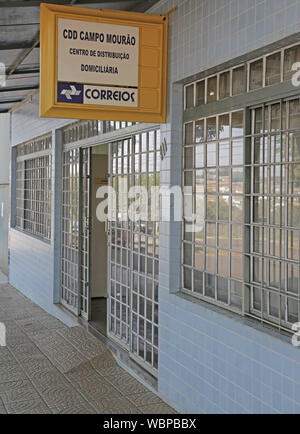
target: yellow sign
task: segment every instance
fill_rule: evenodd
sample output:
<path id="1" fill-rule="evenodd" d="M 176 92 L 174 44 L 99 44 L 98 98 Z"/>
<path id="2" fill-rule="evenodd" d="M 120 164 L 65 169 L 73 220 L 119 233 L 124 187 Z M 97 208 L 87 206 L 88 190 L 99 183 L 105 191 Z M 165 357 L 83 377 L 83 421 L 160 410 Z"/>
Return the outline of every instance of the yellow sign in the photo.
<path id="1" fill-rule="evenodd" d="M 49 4 L 41 4 L 41 72 L 40 95 L 40 117 L 133 121 L 138 122 L 155 122 L 162 123 L 166 121 L 167 46 L 168 15 L 164 16 L 108 10 L 95 10 Z"/>

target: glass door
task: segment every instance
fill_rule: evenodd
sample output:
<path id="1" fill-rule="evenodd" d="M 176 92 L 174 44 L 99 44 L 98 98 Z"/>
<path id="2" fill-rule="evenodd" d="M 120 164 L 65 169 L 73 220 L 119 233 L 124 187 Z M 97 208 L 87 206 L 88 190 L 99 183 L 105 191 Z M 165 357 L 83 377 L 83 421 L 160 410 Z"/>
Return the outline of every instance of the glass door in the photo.
<path id="1" fill-rule="evenodd" d="M 129 351 L 131 356 L 155 375 L 158 362 L 158 284 L 159 226 L 158 222 L 159 206 L 158 201 L 151 199 L 151 189 L 160 186 L 160 130 L 153 130 L 110 144 L 110 185 L 115 192 L 109 235 L 109 269 L 108 286 L 109 290 L 108 305 L 108 334 L 122 343 Z M 137 189 L 133 192 L 129 190 L 134 187 Z"/>
<path id="2" fill-rule="evenodd" d="M 63 152 L 62 183 L 62 206 L 61 261 L 61 303 L 69 310 L 76 314 L 88 319 L 90 314 L 89 291 L 89 202 L 90 180 L 90 150 L 77 148 L 69 150 Z"/>

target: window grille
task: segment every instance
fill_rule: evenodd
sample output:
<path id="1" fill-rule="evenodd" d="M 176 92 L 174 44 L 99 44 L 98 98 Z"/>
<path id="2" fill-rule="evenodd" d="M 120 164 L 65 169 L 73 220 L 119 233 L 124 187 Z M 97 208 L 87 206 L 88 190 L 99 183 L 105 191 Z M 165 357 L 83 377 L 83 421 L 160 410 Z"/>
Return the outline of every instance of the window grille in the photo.
<path id="1" fill-rule="evenodd" d="M 52 168 L 51 163 L 51 135 L 45 136 L 17 146 L 16 153 L 16 185 L 15 208 L 15 227 L 33 235 L 49 240 L 51 237 L 51 184 L 52 176 L 51 172 Z"/>
<path id="2" fill-rule="evenodd" d="M 225 99 L 243 94 L 245 90 L 249 92 L 255 91 L 273 85 L 279 84 L 292 79 L 294 72 L 292 69 L 293 64 L 300 62 L 300 44 L 298 43 L 293 45 L 262 56 L 258 58 L 205 78 L 189 84 L 185 86 L 185 109 L 188 109 L 213 102 L 220 101 Z"/>
<path id="3" fill-rule="evenodd" d="M 283 82 L 292 78 L 292 65 L 300 59 L 300 44 L 284 48 L 185 86 L 185 110 L 215 101 L 213 111 L 204 117 L 185 111 L 183 142 L 183 186 L 191 189 L 185 197 L 182 236 L 182 290 L 191 295 L 243 315 L 251 317 L 290 333 L 293 324 L 300 321 L 300 129 L 300 100 L 296 90 L 286 98 L 282 95 L 271 103 L 267 91 L 265 102 L 262 92 L 257 106 L 249 106 L 245 97 L 249 92 Z M 240 103 L 240 110 L 230 110 L 232 96 Z M 218 102 L 227 98 L 229 103 L 222 102 L 222 109 L 218 108 Z M 186 217 L 193 215 L 197 219 L 193 222 Z M 227 105 L 228 112 L 222 112 Z"/>

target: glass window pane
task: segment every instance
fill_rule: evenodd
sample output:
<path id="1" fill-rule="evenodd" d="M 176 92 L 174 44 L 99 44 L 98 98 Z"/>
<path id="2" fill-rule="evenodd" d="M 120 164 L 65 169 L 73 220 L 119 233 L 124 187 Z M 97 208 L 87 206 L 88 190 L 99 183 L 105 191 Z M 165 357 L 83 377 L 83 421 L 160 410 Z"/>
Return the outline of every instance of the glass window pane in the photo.
<path id="1" fill-rule="evenodd" d="M 288 220 L 287 225 L 291 227 L 300 228 L 300 199 L 299 197 L 295 197 L 293 198 L 289 198 L 288 201 Z"/>
<path id="2" fill-rule="evenodd" d="M 245 71 L 245 67 L 243 66 L 238 68 L 233 69 L 232 74 L 232 94 L 233 96 L 241 94 L 244 92 Z"/>
<path id="3" fill-rule="evenodd" d="M 262 309 L 261 291 L 260 289 L 254 288 L 253 288 L 252 292 L 252 296 L 253 308 L 256 310 L 261 311 Z"/>
<path id="4" fill-rule="evenodd" d="M 283 270 L 281 262 L 277 261 L 269 261 L 269 271 L 270 287 L 280 290 L 281 288 L 281 280 L 282 282 L 282 288 L 284 288 L 285 287 Z"/>
<path id="5" fill-rule="evenodd" d="M 244 112 L 242 111 L 238 111 L 240 112 L 233 112 L 232 115 L 232 137 L 238 137 L 243 136 L 244 132 Z"/>
<path id="6" fill-rule="evenodd" d="M 300 100 L 298 99 L 294 100 L 289 102 L 289 129 L 299 129 L 300 121 Z"/>
<path id="7" fill-rule="evenodd" d="M 244 169 L 241 167 L 237 167 L 232 169 L 232 177 L 231 181 L 232 191 L 233 194 L 243 194 L 244 186 Z"/>
<path id="8" fill-rule="evenodd" d="M 295 231 L 290 230 L 292 231 L 287 231 L 287 237 L 288 255 L 288 259 L 294 260 L 295 261 L 299 261 L 300 245 L 300 232 L 293 230 Z"/>
<path id="9" fill-rule="evenodd" d="M 206 134 L 207 141 L 212 141 L 217 139 L 216 121 L 216 117 L 212 117 L 207 119 L 207 136 Z"/>
<path id="10" fill-rule="evenodd" d="M 209 220 L 216 220 L 217 216 L 217 196 L 214 196 L 210 194 L 211 195 L 207 195 L 206 204 L 206 219 Z"/>
<path id="11" fill-rule="evenodd" d="M 192 265 L 192 244 L 190 244 L 184 243 L 184 255 L 183 260 L 185 265 L 193 266 Z"/>
<path id="12" fill-rule="evenodd" d="M 228 302 L 228 279 L 222 277 L 218 277 L 217 280 L 217 297 L 218 301 L 222 302 L 227 304 Z"/>
<path id="13" fill-rule="evenodd" d="M 239 280 L 243 280 L 243 254 L 233 253 L 231 255 L 231 277 L 232 277 Z"/>
<path id="14" fill-rule="evenodd" d="M 235 195 L 233 196 L 232 197 L 232 216 L 231 218 L 233 222 L 239 223 L 243 223 L 243 196 L 239 196 Z"/>
<path id="15" fill-rule="evenodd" d="M 270 255 L 274 257 L 281 257 L 281 251 L 282 241 L 283 241 L 281 237 L 282 237 L 282 232 L 280 229 L 272 228 L 269 230 L 270 250 Z"/>
<path id="16" fill-rule="evenodd" d="M 202 272 L 198 270 L 194 270 L 194 292 L 198 293 L 199 294 L 203 294 L 203 272 Z"/>
<path id="17" fill-rule="evenodd" d="M 217 148 L 216 150 L 217 145 L 216 143 L 212 143 L 212 142 L 207 144 L 207 165 L 208 167 L 212 167 L 216 166 L 217 162 Z"/>
<path id="18" fill-rule="evenodd" d="M 205 163 L 205 159 L 204 155 L 205 145 L 203 144 L 199 145 L 196 145 L 195 148 L 195 167 L 198 168 L 204 167 Z"/>
<path id="19" fill-rule="evenodd" d="M 225 114 L 227 115 L 223 115 L 219 116 L 219 139 L 225 139 L 230 137 L 230 129 L 229 114 Z"/>
<path id="20" fill-rule="evenodd" d="M 229 275 L 229 254 L 227 250 L 219 250 L 218 253 L 218 274 L 223 276 L 228 277 Z"/>
<path id="21" fill-rule="evenodd" d="M 279 294 L 271 293 L 269 295 L 269 303 L 270 315 L 275 317 L 276 318 L 280 317 L 279 316 L 280 297 Z"/>
<path id="22" fill-rule="evenodd" d="M 243 251 L 243 225 L 236 224 L 232 224 L 234 225 L 231 225 L 231 235 L 232 241 L 231 239 L 232 245 L 232 249 L 236 251 Z"/>
<path id="23" fill-rule="evenodd" d="M 195 242 L 198 243 L 203 243 L 204 241 L 204 225 L 203 220 L 201 224 L 199 223 L 201 222 L 197 223 L 195 235 Z M 200 217 L 204 217 L 204 214 L 203 216 Z M 204 206 L 203 209 L 204 211 Z"/>
<path id="24" fill-rule="evenodd" d="M 217 185 L 217 170 L 215 169 L 208 169 L 207 172 L 207 192 L 210 193 L 216 193 Z"/>
<path id="25" fill-rule="evenodd" d="M 263 84 L 263 61 L 264 60 L 260 59 L 257 61 L 253 62 L 249 65 L 250 71 L 250 80 L 249 87 L 250 91 L 256 90 L 262 88 Z"/>
<path id="26" fill-rule="evenodd" d="M 281 125 L 281 108 L 279 103 L 277 104 L 275 104 L 271 105 L 271 131 L 280 131 Z"/>
<path id="27" fill-rule="evenodd" d="M 281 79 L 281 52 L 278 52 L 266 58 L 266 86 L 267 86 L 275 84 L 280 83 Z"/>
<path id="28" fill-rule="evenodd" d="M 185 169 L 189 169 L 193 168 L 193 147 L 187 147 L 185 148 L 184 149 L 184 163 Z"/>
<path id="29" fill-rule="evenodd" d="M 230 296 L 231 306 L 238 307 L 236 308 L 242 309 L 242 302 L 243 298 L 242 297 L 243 291 L 243 287 L 242 283 L 232 280 L 231 283 L 231 289 Z"/>
<path id="30" fill-rule="evenodd" d="M 299 161 L 300 161 L 300 133 L 296 132 L 294 132 L 289 134 L 288 153 L 288 161 L 294 162 Z"/>
<path id="31" fill-rule="evenodd" d="M 293 324 L 299 321 L 299 317 L 298 314 L 299 310 L 298 307 L 299 303 L 297 300 L 290 298 L 288 298 L 287 303 L 287 314 L 288 322 L 292 323 Z"/>
<path id="32" fill-rule="evenodd" d="M 218 247 L 223 247 L 221 248 L 228 249 L 229 247 L 229 224 L 219 223 L 218 226 Z"/>
<path id="33" fill-rule="evenodd" d="M 195 262 L 194 266 L 198 269 L 203 270 L 203 247 L 201 246 L 196 245 L 195 248 Z"/>
<path id="34" fill-rule="evenodd" d="M 222 247 L 224 249 L 228 249 L 229 247 L 229 225 L 225 223 L 219 223 L 218 226 L 218 247 Z"/>
<path id="35" fill-rule="evenodd" d="M 296 163 L 298 164 L 290 164 L 288 167 L 288 194 L 295 195 L 299 195 L 300 193 L 300 163 Z"/>
<path id="36" fill-rule="evenodd" d="M 264 132 L 263 127 L 263 112 L 262 108 L 258 108 L 254 110 L 253 109 L 252 115 L 254 116 L 254 120 L 255 124 L 254 134 L 260 134 Z"/>
<path id="37" fill-rule="evenodd" d="M 208 247 L 207 249 L 206 247 L 206 270 L 210 273 L 215 274 L 216 272 L 216 249 Z"/>
<path id="38" fill-rule="evenodd" d="M 198 106 L 204 104 L 205 104 L 205 80 L 201 81 L 196 84 L 196 106 Z"/>
<path id="39" fill-rule="evenodd" d="M 261 137 L 257 137 L 253 139 L 254 153 L 254 163 L 257 164 L 262 164 L 267 161 L 268 140 L 268 138 Z"/>
<path id="40" fill-rule="evenodd" d="M 194 107 L 194 84 L 190 85 L 185 88 L 186 102 L 186 109 L 188 109 Z"/>
<path id="41" fill-rule="evenodd" d="M 230 164 L 230 147 L 229 142 L 225 142 L 227 141 L 223 142 L 220 142 L 219 145 L 219 166 L 229 166 Z"/>
<path id="42" fill-rule="evenodd" d="M 195 142 L 197 143 L 204 142 L 205 138 L 204 121 L 205 120 L 200 120 L 195 123 Z"/>
<path id="43" fill-rule="evenodd" d="M 207 102 L 209 103 L 213 102 L 217 100 L 217 76 L 216 76 L 209 78 L 207 81 Z"/>
<path id="44" fill-rule="evenodd" d="M 211 246 L 215 246 L 216 244 L 216 224 L 214 223 L 206 223 L 206 244 Z"/>
<path id="45" fill-rule="evenodd" d="M 230 193 L 230 168 L 224 168 L 223 167 L 219 169 L 219 186 L 218 188 L 220 193 L 224 194 L 225 193 Z"/>
<path id="46" fill-rule="evenodd" d="M 288 291 L 297 295 L 299 294 L 299 264 L 288 264 L 288 270 L 287 281 Z"/>
<path id="47" fill-rule="evenodd" d="M 219 86 L 220 86 L 219 95 L 220 100 L 223 99 L 230 97 L 230 72 L 228 71 L 221 74 L 220 73 L 219 81 L 220 79 Z"/>
<path id="48" fill-rule="evenodd" d="M 243 148 L 243 139 L 239 139 L 237 140 L 233 140 L 232 143 L 232 165 L 242 165 L 244 161 L 243 153 L 244 155 Z"/>
<path id="49" fill-rule="evenodd" d="M 211 274 L 205 273 L 205 296 L 215 299 L 215 276 Z"/>
<path id="50" fill-rule="evenodd" d="M 188 186 L 192 187 L 193 185 L 193 171 L 185 171 L 184 174 L 184 186 Z"/>
<path id="51" fill-rule="evenodd" d="M 192 270 L 187 268 L 184 268 L 184 288 L 190 290 L 192 290 Z"/>
<path id="52" fill-rule="evenodd" d="M 220 196 L 219 199 L 219 220 L 223 221 L 227 221 L 229 220 L 230 206 L 230 197 L 228 196 Z"/>
<path id="53" fill-rule="evenodd" d="M 186 124 L 185 125 L 185 144 L 192 144 L 193 142 L 193 123 L 191 122 Z"/>

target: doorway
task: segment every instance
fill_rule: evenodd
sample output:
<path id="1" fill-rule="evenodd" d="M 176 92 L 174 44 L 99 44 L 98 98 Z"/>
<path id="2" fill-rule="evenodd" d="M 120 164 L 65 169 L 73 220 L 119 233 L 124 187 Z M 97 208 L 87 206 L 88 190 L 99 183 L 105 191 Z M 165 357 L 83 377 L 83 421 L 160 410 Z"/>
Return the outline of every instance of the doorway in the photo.
<path id="1" fill-rule="evenodd" d="M 126 350 L 131 358 L 156 377 L 158 366 L 158 291 L 159 245 L 159 203 L 157 196 L 153 205 L 151 195 L 152 187 L 160 187 L 160 129 L 153 129 L 125 137 L 107 145 L 101 145 L 86 149 L 78 148 L 65 151 L 63 157 L 62 238 L 62 288 L 61 303 L 74 313 L 88 321 L 91 326 L 103 335 L 116 342 Z M 101 198 L 97 198 L 97 192 L 100 187 L 107 184 L 114 189 L 115 194 L 112 209 L 112 219 L 107 224 L 98 220 L 96 214 Z M 145 199 L 142 195 L 128 199 L 128 192 L 132 187 L 141 188 L 148 193 L 146 200 L 146 213 L 136 219 L 128 219 L 129 206 L 133 212 L 139 214 L 138 209 L 145 208 Z M 132 199 L 138 207 L 132 210 Z"/>
<path id="2" fill-rule="evenodd" d="M 90 293 L 91 307 L 90 324 L 98 331 L 106 336 L 107 324 L 107 224 L 98 220 L 96 213 L 98 205 L 100 201 L 97 197 L 97 190 L 103 186 L 108 184 L 108 145 L 102 145 L 92 148 L 91 153 L 91 173 L 90 210 L 91 214 L 90 223 Z"/>
<path id="3" fill-rule="evenodd" d="M 155 202 L 151 204 L 150 195 L 152 187 L 160 187 L 160 129 L 154 129 L 130 136 L 110 144 L 109 153 L 109 183 L 116 193 L 113 206 L 114 217 L 110 223 L 108 243 L 109 250 L 108 309 L 108 336 L 117 341 L 129 352 L 131 358 L 146 369 L 153 375 L 157 376 L 158 360 L 158 280 L 159 258 L 159 202 L 157 195 Z M 141 193 L 134 197 L 135 206 L 129 201 L 127 193 L 133 187 L 140 188 L 148 193 L 148 200 Z M 129 207 L 133 213 L 133 218 L 128 220 L 128 213 Z M 141 208 L 146 212 L 140 214 Z"/>
<path id="4" fill-rule="evenodd" d="M 65 308 L 78 316 L 89 319 L 90 313 L 89 290 L 89 209 L 90 187 L 90 149 L 75 148 L 64 151 L 62 157 L 62 203 L 61 242 L 61 287 L 60 302 Z"/>

